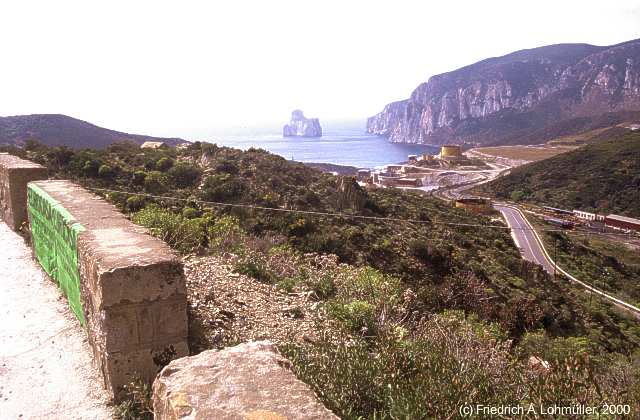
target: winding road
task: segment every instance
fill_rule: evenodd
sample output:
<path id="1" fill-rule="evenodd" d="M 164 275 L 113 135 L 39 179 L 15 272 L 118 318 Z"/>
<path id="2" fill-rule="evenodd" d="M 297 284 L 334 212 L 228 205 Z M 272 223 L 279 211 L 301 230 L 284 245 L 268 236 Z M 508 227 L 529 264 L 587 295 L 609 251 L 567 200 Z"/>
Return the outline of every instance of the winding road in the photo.
<path id="1" fill-rule="evenodd" d="M 495 209 L 501 212 L 511 230 L 515 242 L 522 254 L 524 259 L 540 265 L 550 274 L 554 274 L 554 265 L 551 261 L 547 259 L 546 255 L 536 237 L 534 232 L 517 209 L 511 207 L 497 204 L 493 204 Z"/>
<path id="2" fill-rule="evenodd" d="M 554 263 L 549 256 L 548 252 L 544 249 L 538 236 L 533 228 L 517 208 L 497 203 L 495 203 L 494 208 L 501 212 L 511 230 L 512 235 L 524 258 L 540 265 L 550 274 L 554 274 L 554 271 L 560 274 L 584 288 L 589 292 L 599 295 L 621 308 L 632 312 L 636 319 L 640 319 L 640 308 L 613 296 L 586 283 L 578 279 L 560 267 L 556 266 L 554 270 Z"/>

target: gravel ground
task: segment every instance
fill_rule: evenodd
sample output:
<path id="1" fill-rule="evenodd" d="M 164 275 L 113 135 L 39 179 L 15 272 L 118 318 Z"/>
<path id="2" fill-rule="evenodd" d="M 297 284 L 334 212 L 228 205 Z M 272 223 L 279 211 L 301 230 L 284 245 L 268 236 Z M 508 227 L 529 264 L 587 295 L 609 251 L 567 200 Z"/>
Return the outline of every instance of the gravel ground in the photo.
<path id="1" fill-rule="evenodd" d="M 247 276 L 232 272 L 230 264 L 221 257 L 191 257 L 184 258 L 189 303 L 190 308 L 192 343 L 197 345 L 192 350 L 199 350 L 205 347 L 219 348 L 246 341 L 268 339 L 276 343 L 295 341 L 314 341 L 325 324 L 326 316 L 319 303 L 312 299 L 308 293 L 285 293 L 273 285 L 261 283 Z"/>
<path id="2" fill-rule="evenodd" d="M 66 301 L 57 287 L 40 269 L 33 259 L 30 250 L 21 238 L 0 221 L 0 315 L 2 319 L 0 328 L 0 419 L 111 419 L 112 415 L 106 391 L 102 387 L 102 377 L 92 361 L 92 355 L 85 333 L 69 309 Z"/>

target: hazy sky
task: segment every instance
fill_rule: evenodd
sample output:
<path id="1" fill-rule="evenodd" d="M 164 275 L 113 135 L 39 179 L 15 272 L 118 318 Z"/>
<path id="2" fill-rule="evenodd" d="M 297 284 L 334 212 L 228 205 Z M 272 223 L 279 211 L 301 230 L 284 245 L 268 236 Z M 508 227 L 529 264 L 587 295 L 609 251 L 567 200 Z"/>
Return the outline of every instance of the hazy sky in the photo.
<path id="1" fill-rule="evenodd" d="M 488 57 L 502 55 L 520 49 L 565 42 L 580 42 L 608 45 L 640 37 L 640 1 L 540 1 L 405 1 L 307 0 L 147 1 L 21 1 L 0 0 L 0 33 L 2 58 L 0 62 L 0 116 L 35 113 L 62 113 L 117 130 L 155 135 L 193 137 L 209 132 L 212 127 L 248 125 L 266 122 L 285 123 L 294 107 L 303 109 L 306 115 L 322 119 L 364 118 L 377 112 L 388 102 L 408 97 L 414 88 L 429 77 Z"/>

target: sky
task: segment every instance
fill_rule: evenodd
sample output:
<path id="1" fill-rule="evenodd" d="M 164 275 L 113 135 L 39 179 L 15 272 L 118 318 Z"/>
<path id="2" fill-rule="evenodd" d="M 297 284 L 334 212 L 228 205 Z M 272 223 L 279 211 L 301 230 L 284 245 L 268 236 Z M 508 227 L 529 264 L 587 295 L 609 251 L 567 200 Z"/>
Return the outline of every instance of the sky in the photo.
<path id="1" fill-rule="evenodd" d="M 640 0 L 593 1 L 587 0 L 489 1 L 324 0 L 320 1 L 240 0 L 128 1 L 0 0 L 0 36 L 3 59 L 0 63 L 0 116 L 41 113 L 61 113 L 120 131 L 161 136 L 178 136 L 192 140 L 220 128 L 286 123 L 292 110 L 298 108 L 322 121 L 363 119 L 380 111 L 387 102 L 408 98 L 412 90 L 431 76 L 490 57 L 503 55 L 519 49 L 569 42 L 609 45 L 640 37 Z"/>

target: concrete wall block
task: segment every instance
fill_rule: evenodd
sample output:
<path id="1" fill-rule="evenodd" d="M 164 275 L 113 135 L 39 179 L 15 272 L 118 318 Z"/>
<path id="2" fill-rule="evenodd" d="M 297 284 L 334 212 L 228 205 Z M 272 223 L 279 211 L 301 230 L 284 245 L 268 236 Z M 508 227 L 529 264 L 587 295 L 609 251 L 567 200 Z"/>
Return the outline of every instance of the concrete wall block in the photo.
<path id="1" fill-rule="evenodd" d="M 117 401 L 122 396 L 123 386 L 131 382 L 134 377 L 139 377 L 145 381 L 151 383 L 162 368 L 172 360 L 183 357 L 188 356 L 189 352 L 187 344 L 183 341 L 173 343 L 169 343 L 126 352 L 106 352 L 102 353 L 100 362 L 107 387 Z"/>
<path id="2" fill-rule="evenodd" d="M 96 360 L 103 374 L 105 386 L 117 400 L 124 385 L 128 383 L 137 375 L 150 382 L 164 365 L 174 358 L 186 356 L 189 352 L 187 343 L 188 327 L 186 289 L 183 266 L 177 254 L 162 241 L 147 234 L 145 229 L 132 223 L 105 201 L 69 181 L 39 181 L 34 184 L 62 206 L 86 229 L 78 235 L 77 249 L 80 283 L 80 296 L 90 343 Z"/>
<path id="3" fill-rule="evenodd" d="M 0 214 L 7 225 L 17 232 L 27 220 L 27 185 L 30 181 L 47 179 L 47 169 L 42 166 L 26 160 L 7 154 L 0 154 Z"/>
<path id="4" fill-rule="evenodd" d="M 187 295 L 182 262 L 172 253 L 168 253 L 162 258 L 155 257 L 151 260 L 140 259 L 136 261 L 130 261 L 132 255 L 136 255 L 153 245 L 157 247 L 158 243 L 167 246 L 151 236 L 136 234 L 119 228 L 107 235 L 111 238 L 117 236 L 121 238 L 133 237 L 137 238 L 138 243 L 133 239 L 126 242 L 126 247 L 119 247 L 120 254 L 113 255 L 105 248 L 111 248 L 115 251 L 114 241 L 107 242 L 104 232 L 97 234 L 93 231 L 89 231 L 81 236 L 78 242 L 78 248 L 81 264 L 86 266 L 85 274 L 88 286 L 97 308 L 102 309 L 127 303 L 147 302 L 168 298 L 177 294 Z M 118 255 L 123 257 L 118 262 Z M 147 243 L 139 243 L 144 239 Z"/>
<path id="5" fill-rule="evenodd" d="M 169 337 L 170 340 L 174 338 L 183 338 L 186 342 L 188 335 L 187 300 L 186 295 L 177 295 L 173 298 L 155 302 L 151 308 L 153 320 L 153 342 L 160 342 L 162 337 Z"/>
<path id="6" fill-rule="evenodd" d="M 89 328 L 97 343 L 108 352 L 125 351 L 166 344 L 187 339 L 188 331 L 187 326 L 186 295 L 177 295 L 169 299 L 161 300 L 147 304 L 133 304 L 107 308 L 88 316 L 91 320 Z"/>

